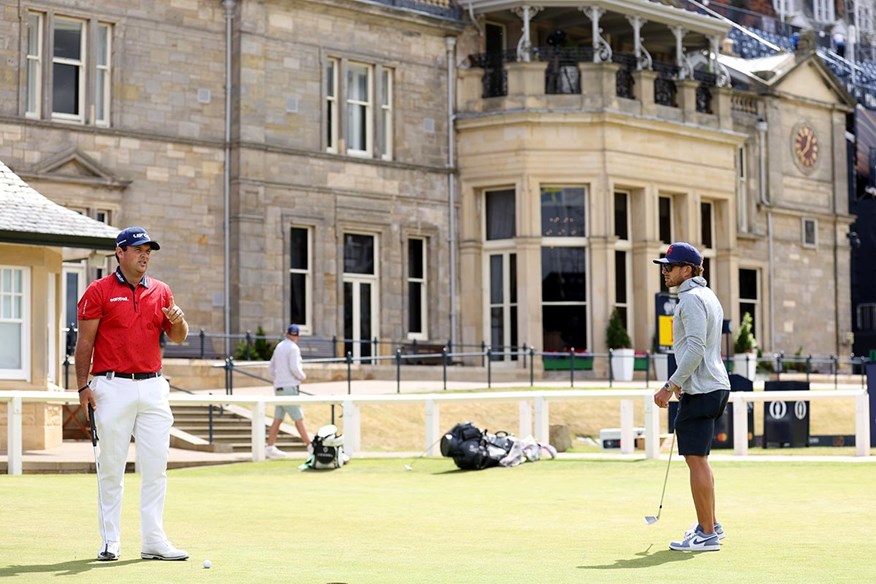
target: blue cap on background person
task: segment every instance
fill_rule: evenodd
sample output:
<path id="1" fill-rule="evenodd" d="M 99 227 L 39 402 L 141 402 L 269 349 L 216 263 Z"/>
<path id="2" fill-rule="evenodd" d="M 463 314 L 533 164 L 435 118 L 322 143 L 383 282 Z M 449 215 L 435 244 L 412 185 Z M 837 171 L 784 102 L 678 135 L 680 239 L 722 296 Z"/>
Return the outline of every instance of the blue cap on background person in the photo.
<path id="1" fill-rule="evenodd" d="M 290 324 L 287 329 L 287 335 L 299 336 L 300 334 L 300 329 L 298 325 L 294 324 Z"/>
<path id="2" fill-rule="evenodd" d="M 119 233 L 116 239 L 116 247 L 124 247 L 141 245 L 145 244 L 149 244 L 152 250 L 157 250 L 161 248 L 157 241 L 152 240 L 144 228 L 136 226 L 126 228 Z"/>
<path id="3" fill-rule="evenodd" d="M 654 263 L 663 264 L 669 264 L 684 263 L 696 266 L 701 266 L 703 259 L 702 254 L 691 244 L 684 242 L 676 242 L 671 244 L 667 250 L 665 257 L 653 260 Z"/>

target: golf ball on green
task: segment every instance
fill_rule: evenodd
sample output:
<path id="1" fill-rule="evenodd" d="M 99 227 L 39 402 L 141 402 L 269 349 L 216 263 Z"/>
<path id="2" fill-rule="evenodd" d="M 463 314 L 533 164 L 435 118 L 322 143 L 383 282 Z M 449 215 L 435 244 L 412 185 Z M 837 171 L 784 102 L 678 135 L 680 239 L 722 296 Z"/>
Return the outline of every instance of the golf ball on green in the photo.
<path id="1" fill-rule="evenodd" d="M 208 569 L 212 567 L 212 562 L 208 559 L 203 561 L 203 567 L 206 569 Z"/>

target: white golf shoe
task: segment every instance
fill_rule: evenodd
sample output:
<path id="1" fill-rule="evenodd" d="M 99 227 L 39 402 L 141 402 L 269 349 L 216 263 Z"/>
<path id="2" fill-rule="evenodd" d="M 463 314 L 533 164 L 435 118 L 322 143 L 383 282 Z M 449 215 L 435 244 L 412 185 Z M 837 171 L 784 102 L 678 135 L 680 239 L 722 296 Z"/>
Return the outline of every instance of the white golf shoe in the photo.
<path id="1" fill-rule="evenodd" d="M 98 553 L 97 558 L 98 561 L 114 561 L 119 559 L 120 555 L 120 542 L 105 542 L 104 545 Z"/>
<path id="2" fill-rule="evenodd" d="M 268 459 L 282 459 L 287 457 L 287 454 L 279 449 L 274 445 L 268 445 L 265 449 L 265 454 Z"/>
<path id="3" fill-rule="evenodd" d="M 141 550 L 141 559 L 147 559 L 171 561 L 177 561 L 186 560 L 189 556 L 188 552 L 175 548 L 168 540 L 160 543 L 146 546 Z"/>

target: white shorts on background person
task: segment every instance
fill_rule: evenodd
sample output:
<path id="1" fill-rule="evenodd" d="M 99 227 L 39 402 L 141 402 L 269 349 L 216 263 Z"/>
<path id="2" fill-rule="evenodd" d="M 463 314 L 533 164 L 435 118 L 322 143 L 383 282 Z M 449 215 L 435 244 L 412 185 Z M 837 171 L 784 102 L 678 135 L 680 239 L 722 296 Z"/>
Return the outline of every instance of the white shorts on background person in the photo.
<path id="1" fill-rule="evenodd" d="M 99 445 L 100 478 L 99 482 L 100 496 L 98 502 L 103 520 L 103 531 L 107 543 L 121 542 L 121 516 L 125 469 L 131 436 L 135 438 L 141 481 L 140 507 L 141 511 L 141 544 L 144 549 L 167 541 L 163 526 L 163 514 L 166 491 L 166 473 L 169 450 L 169 439 L 173 418 L 168 399 L 170 390 L 168 382 L 163 376 L 141 380 L 96 376 L 91 381 L 96 407 L 94 413 Z"/>

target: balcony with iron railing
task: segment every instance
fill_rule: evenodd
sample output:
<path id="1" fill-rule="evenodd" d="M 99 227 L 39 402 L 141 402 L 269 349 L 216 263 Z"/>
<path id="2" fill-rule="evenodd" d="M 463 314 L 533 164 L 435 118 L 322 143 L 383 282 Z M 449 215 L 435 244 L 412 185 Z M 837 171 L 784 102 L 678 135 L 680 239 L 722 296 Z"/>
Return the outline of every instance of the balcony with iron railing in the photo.
<path id="1" fill-rule="evenodd" d="M 610 62 L 594 62 L 592 47 L 561 47 L 549 46 L 530 49 L 528 62 L 521 60 L 517 51 L 475 54 L 468 57 L 469 68 L 460 70 L 460 113 L 498 113 L 504 111 L 536 110 L 547 111 L 611 111 L 662 118 L 671 121 L 724 129 L 732 128 L 732 89 L 718 86 L 718 75 L 705 69 L 696 69 L 685 77 L 674 63 L 655 61 L 647 68 L 638 68 L 641 59 L 632 54 L 613 52 Z"/>

